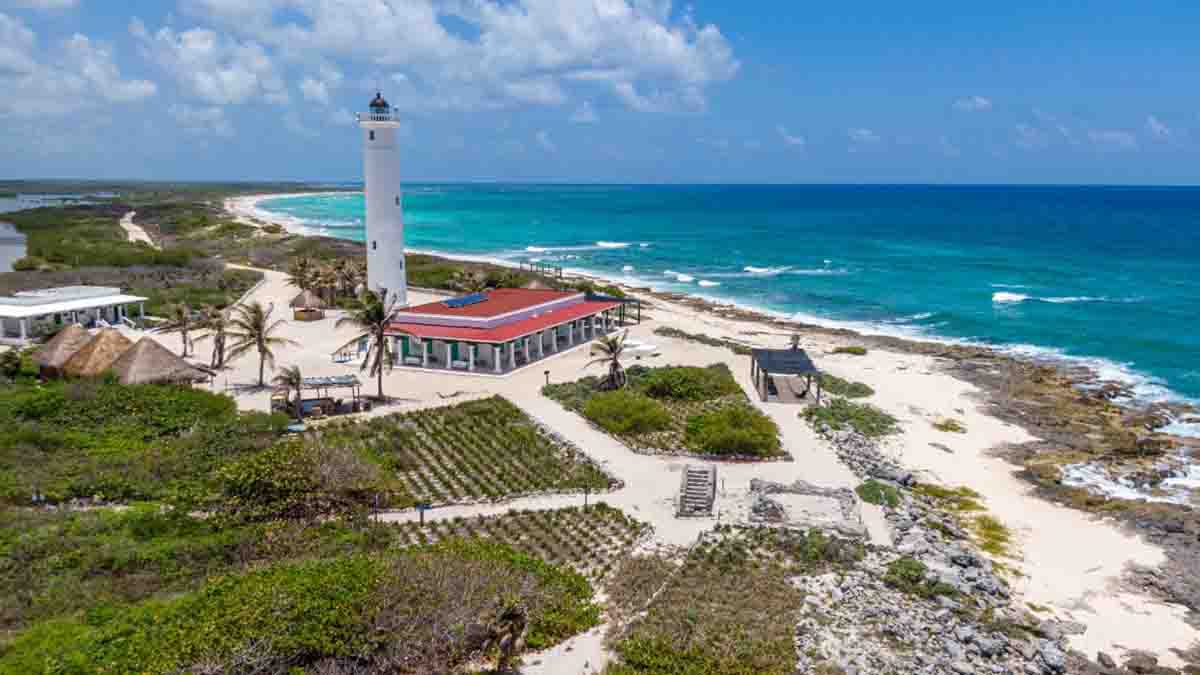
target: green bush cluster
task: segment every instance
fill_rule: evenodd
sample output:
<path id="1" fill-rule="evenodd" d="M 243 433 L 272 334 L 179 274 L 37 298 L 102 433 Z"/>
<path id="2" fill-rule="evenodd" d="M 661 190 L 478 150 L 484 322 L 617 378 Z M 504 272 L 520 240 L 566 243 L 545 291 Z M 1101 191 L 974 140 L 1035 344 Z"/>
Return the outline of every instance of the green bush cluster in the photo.
<path id="1" fill-rule="evenodd" d="M 937 581 L 929 576 L 927 567 L 921 562 L 909 556 L 902 556 L 889 563 L 883 580 L 889 586 L 903 593 L 924 598 L 932 598 L 940 595 L 951 596 L 956 594 L 955 589 L 947 584 Z"/>
<path id="2" fill-rule="evenodd" d="M 162 385 L 125 386 L 105 381 L 57 381 L 39 385 L 18 383 L 0 389 L 0 502 L 27 505 L 35 491 L 49 502 L 92 496 L 121 500 L 179 498 L 204 499 L 211 495 L 214 469 L 237 455 L 264 447 L 280 435 L 287 420 L 259 413 L 238 413 L 230 398 L 202 390 Z"/>
<path id="3" fill-rule="evenodd" d="M 865 403 L 854 403 L 843 398 L 831 397 L 825 405 L 815 405 L 807 407 L 801 414 L 813 427 L 824 424 L 835 430 L 851 429 L 869 438 L 879 438 L 899 432 L 899 422 L 895 417 L 876 407 Z"/>
<path id="4" fill-rule="evenodd" d="M 864 383 L 847 380 L 827 373 L 822 373 L 819 378 L 823 392 L 835 396 L 847 398 L 863 398 L 872 396 L 875 392 L 870 386 Z"/>
<path id="5" fill-rule="evenodd" d="M 742 403 L 689 417 L 686 429 L 686 439 L 689 447 L 698 452 L 709 454 L 767 457 L 782 453 L 778 427 L 772 419 L 748 404 Z"/>
<path id="6" fill-rule="evenodd" d="M 867 348 L 859 345 L 852 345 L 850 346 L 842 346 L 838 347 L 833 350 L 833 354 L 845 354 L 859 356 L 867 355 L 868 351 Z"/>
<path id="7" fill-rule="evenodd" d="M 610 433 L 621 435 L 632 435 L 664 430 L 670 426 L 672 419 L 670 412 L 658 401 L 628 389 L 622 389 L 597 393 L 588 399 L 582 408 L 583 415 Z"/>
<path id="8" fill-rule="evenodd" d="M 871 504 L 893 508 L 899 505 L 900 501 L 899 491 L 895 487 L 877 481 L 873 479 L 869 479 L 856 487 L 856 492 L 863 501 Z"/>
<path id="9" fill-rule="evenodd" d="M 662 326 L 654 329 L 654 334 L 667 337 L 685 340 L 716 347 L 725 347 L 739 355 L 749 355 L 753 352 L 751 348 L 730 340 L 714 338 L 704 334 L 689 333 L 673 327 Z"/>
<path id="10" fill-rule="evenodd" d="M 688 401 L 698 401 L 715 399 L 727 395 L 741 393 L 740 387 L 725 364 L 719 363 L 707 367 L 675 366 L 651 369 L 644 377 L 635 379 L 635 386 L 646 394 L 655 398 Z"/>
<path id="11" fill-rule="evenodd" d="M 542 649 L 599 623 L 599 607 L 592 602 L 592 588 L 585 578 L 494 542 L 456 540 L 388 555 L 353 554 L 327 559 L 280 562 L 251 571 L 214 577 L 197 590 L 167 599 L 152 599 L 132 605 L 99 605 L 79 615 L 45 621 L 18 635 L 0 657 L 0 672 L 92 673 L 97 672 L 180 672 L 202 665 L 228 673 L 236 662 L 252 654 L 260 664 L 281 668 L 339 659 L 369 668 L 404 663 L 424 672 L 448 672 L 483 654 L 504 623 L 499 619 L 506 607 L 523 607 L 528 617 L 527 648 Z"/>

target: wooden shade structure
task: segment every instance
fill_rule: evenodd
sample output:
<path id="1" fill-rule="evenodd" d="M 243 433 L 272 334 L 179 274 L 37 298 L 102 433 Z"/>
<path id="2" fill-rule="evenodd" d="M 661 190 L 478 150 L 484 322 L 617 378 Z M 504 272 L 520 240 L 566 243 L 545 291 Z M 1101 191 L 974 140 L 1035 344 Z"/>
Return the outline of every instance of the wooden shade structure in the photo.
<path id="1" fill-rule="evenodd" d="M 103 329 L 94 335 L 65 362 L 62 368 L 63 374 L 74 377 L 97 377 L 108 371 L 116 360 L 132 346 L 132 342 L 117 330 L 109 328 Z"/>
<path id="2" fill-rule="evenodd" d="M 807 397 L 815 381 L 816 386 L 815 401 L 820 404 L 821 392 L 820 372 L 805 351 L 797 347 L 786 349 L 753 349 L 751 360 L 751 376 L 756 390 L 763 401 L 768 401 L 772 394 L 781 402 L 798 402 Z M 777 387 L 774 376 L 803 377 L 806 383 L 803 391 L 785 390 Z"/>
<path id="3" fill-rule="evenodd" d="M 38 365 L 42 375 L 46 377 L 56 377 L 61 375 L 64 364 L 85 344 L 91 339 L 91 335 L 78 324 L 69 324 L 58 332 L 53 338 L 35 352 L 33 359 Z"/>
<path id="4" fill-rule="evenodd" d="M 289 305 L 293 308 L 316 309 L 324 310 L 328 308 L 327 303 L 316 293 L 309 289 L 302 292 L 293 299 Z"/>
<path id="5" fill-rule="evenodd" d="M 191 364 L 149 337 L 144 337 L 124 352 L 112 365 L 111 369 L 121 384 L 187 384 L 206 381 L 211 377 L 209 373 Z"/>

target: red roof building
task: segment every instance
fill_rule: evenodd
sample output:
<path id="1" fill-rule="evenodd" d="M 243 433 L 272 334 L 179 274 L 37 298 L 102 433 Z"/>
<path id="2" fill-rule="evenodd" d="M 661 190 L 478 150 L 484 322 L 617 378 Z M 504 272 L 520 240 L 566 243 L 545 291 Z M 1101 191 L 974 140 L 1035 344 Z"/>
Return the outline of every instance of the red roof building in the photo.
<path id="1" fill-rule="evenodd" d="M 611 332 L 623 317 L 623 300 L 593 296 L 577 291 L 501 288 L 441 301 L 404 308 L 396 312 L 387 332 L 393 339 L 393 349 L 398 362 L 409 366 L 491 373 L 506 373 Z"/>

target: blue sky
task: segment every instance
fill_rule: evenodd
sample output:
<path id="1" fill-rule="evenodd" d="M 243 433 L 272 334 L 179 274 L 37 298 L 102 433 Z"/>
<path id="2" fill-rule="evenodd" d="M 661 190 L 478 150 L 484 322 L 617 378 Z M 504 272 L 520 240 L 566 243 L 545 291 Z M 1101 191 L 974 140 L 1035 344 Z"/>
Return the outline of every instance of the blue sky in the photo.
<path id="1" fill-rule="evenodd" d="M 1128 183 L 1194 184 L 1200 155 L 1200 41 L 1194 39 L 1200 8 L 1192 3 L 1112 0 L 988 3 L 935 1 L 842 3 L 622 0 L 0 0 L 0 177 L 357 180 L 361 174 L 359 138 L 351 119 L 379 87 L 404 116 L 404 179 L 423 181 Z"/>

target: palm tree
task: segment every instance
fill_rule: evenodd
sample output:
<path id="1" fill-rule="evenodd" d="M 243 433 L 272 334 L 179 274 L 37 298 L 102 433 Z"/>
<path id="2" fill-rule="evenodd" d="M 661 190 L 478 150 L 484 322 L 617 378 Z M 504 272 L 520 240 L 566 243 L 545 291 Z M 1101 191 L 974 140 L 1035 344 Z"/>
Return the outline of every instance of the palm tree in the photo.
<path id="1" fill-rule="evenodd" d="M 289 262 L 288 269 L 289 283 L 303 291 L 312 287 L 314 279 L 315 266 L 312 259 L 304 256 L 292 258 Z"/>
<path id="2" fill-rule="evenodd" d="M 193 344 L 190 333 L 199 327 L 199 323 L 197 322 L 191 309 L 186 303 L 171 305 L 168 322 L 160 331 L 164 333 L 178 332 L 181 336 L 182 346 L 181 356 L 187 357 Z"/>
<path id="3" fill-rule="evenodd" d="M 360 370 L 369 370 L 370 376 L 377 378 L 378 396 L 380 400 L 384 399 L 382 384 L 384 367 L 390 370 L 395 364 L 391 350 L 387 348 L 385 331 L 396 308 L 396 300 L 383 303 L 374 292 L 367 291 L 358 309 L 338 319 L 335 326 L 351 325 L 362 332 L 355 340 L 369 339 L 368 349 Z"/>
<path id="4" fill-rule="evenodd" d="M 609 372 L 606 382 L 611 389 L 621 389 L 626 383 L 626 375 L 623 367 L 619 361 L 623 353 L 628 330 L 619 335 L 602 336 L 595 341 L 595 347 L 601 352 L 601 356 L 589 362 L 585 367 L 595 364 L 608 364 Z"/>
<path id="5" fill-rule="evenodd" d="M 299 366 L 294 365 L 283 369 L 280 373 L 273 378 L 272 383 L 281 387 L 288 389 L 289 393 L 293 391 L 296 393 L 296 401 L 295 406 L 297 419 L 303 422 L 303 408 L 302 404 L 303 392 L 303 377 Z"/>
<path id="6" fill-rule="evenodd" d="M 455 272 L 453 276 L 453 285 L 459 290 L 466 292 L 481 292 L 487 288 L 487 280 L 480 274 L 464 269 Z"/>
<path id="7" fill-rule="evenodd" d="M 210 365 L 214 369 L 220 369 L 225 366 L 227 331 L 231 324 L 229 313 L 214 306 L 207 306 L 199 327 L 208 331 L 197 336 L 194 341 L 201 341 L 209 338 L 213 338 L 213 348 Z"/>
<path id="8" fill-rule="evenodd" d="M 340 275 L 333 265 L 325 264 L 316 268 L 313 276 L 315 285 L 320 289 L 325 291 L 326 298 L 330 305 L 335 305 L 337 289 L 341 279 Z"/>
<path id="9" fill-rule="evenodd" d="M 264 367 L 268 364 L 273 370 L 275 357 L 273 349 L 286 345 L 297 345 L 295 341 L 275 335 L 276 330 L 287 321 L 281 319 L 271 322 L 271 315 L 275 306 L 264 308 L 260 302 L 256 301 L 248 304 L 235 306 L 227 333 L 234 341 L 229 350 L 228 359 L 233 360 L 253 350 L 259 354 L 259 371 L 258 386 L 265 386 Z"/>

